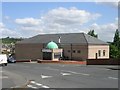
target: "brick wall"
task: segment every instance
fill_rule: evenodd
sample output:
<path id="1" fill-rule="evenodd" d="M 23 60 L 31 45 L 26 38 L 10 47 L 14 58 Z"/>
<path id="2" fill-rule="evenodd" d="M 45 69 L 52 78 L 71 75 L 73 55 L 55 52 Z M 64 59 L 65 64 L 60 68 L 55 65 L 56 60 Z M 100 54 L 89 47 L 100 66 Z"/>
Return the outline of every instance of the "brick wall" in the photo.
<path id="1" fill-rule="evenodd" d="M 99 60 L 93 59 L 88 59 L 87 61 L 87 65 L 120 65 L 120 59 L 97 59 Z"/>
<path id="2" fill-rule="evenodd" d="M 42 53 L 41 48 L 42 50 L 43 46 L 42 44 L 16 44 L 15 46 L 16 60 L 20 60 L 31 59 L 36 59 L 40 58 L 41 60 L 42 56 Z"/>
<path id="3" fill-rule="evenodd" d="M 68 57 L 69 60 L 72 60 L 70 59 L 75 60 L 86 60 L 88 57 L 88 46 L 86 45 L 77 45 L 73 44 L 71 45 L 62 45 L 62 47 L 64 50 L 64 56 Z M 79 53 L 77 52 L 80 51 Z M 74 51 L 76 52 L 73 52 Z"/>

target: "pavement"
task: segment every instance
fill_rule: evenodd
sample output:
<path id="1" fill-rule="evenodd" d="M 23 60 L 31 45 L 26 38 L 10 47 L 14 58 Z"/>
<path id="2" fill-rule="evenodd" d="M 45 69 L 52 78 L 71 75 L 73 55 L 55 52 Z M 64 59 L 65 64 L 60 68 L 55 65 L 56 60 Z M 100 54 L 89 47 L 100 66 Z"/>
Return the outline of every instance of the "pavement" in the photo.
<path id="1" fill-rule="evenodd" d="M 35 89 L 42 88 L 118 88 L 118 71 L 120 70 L 113 70 L 108 68 L 116 67 L 118 66 L 106 65 L 89 65 L 71 64 L 56 64 L 48 63 L 50 64 L 44 63 L 45 64 L 35 63 L 36 62 L 32 63 L 28 62 L 29 63 L 22 63 L 8 64 L 8 66 L 2 68 L 3 74 L 1 75 L 8 77 L 9 78 L 6 78 L 4 77 L 2 81 L 3 84 L 2 85 L 3 88 L 10 88 L 14 87 L 21 88 L 24 86 L 24 88 L 31 88 Z"/>

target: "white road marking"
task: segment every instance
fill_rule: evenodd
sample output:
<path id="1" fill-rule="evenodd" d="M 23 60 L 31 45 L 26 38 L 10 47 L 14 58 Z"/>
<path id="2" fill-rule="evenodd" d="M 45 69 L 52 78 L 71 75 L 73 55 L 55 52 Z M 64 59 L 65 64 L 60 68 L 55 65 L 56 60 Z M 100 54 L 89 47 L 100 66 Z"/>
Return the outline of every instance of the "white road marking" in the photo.
<path id="1" fill-rule="evenodd" d="M 61 70 L 64 71 L 69 72 L 70 73 L 83 75 L 88 76 L 90 76 L 90 74 L 83 73 L 79 73 L 71 71 Z"/>
<path id="2" fill-rule="evenodd" d="M 38 86 L 42 86 L 42 84 L 38 83 L 35 84 Z"/>
<path id="3" fill-rule="evenodd" d="M 70 73 L 83 75 L 86 76 L 90 76 L 90 74 L 83 73 L 79 73 L 71 71 L 63 70 L 55 69 L 50 67 L 48 68 L 49 67 L 45 68 L 45 69 L 57 71 L 61 71 Z"/>
<path id="4" fill-rule="evenodd" d="M 53 76 L 49 76 L 41 75 L 41 78 L 44 78 L 42 79 L 47 78 L 51 78 Z"/>
<path id="5" fill-rule="evenodd" d="M 68 75 L 72 75 L 69 73 L 61 73 L 63 76 Z"/>
<path id="6" fill-rule="evenodd" d="M 45 86 L 41 86 L 44 88 L 49 88 L 51 87 Z"/>
<path id="7" fill-rule="evenodd" d="M 47 86 L 36 82 L 34 81 L 29 82 L 33 84 L 33 85 L 27 85 L 29 88 L 33 88 L 36 89 L 40 87 L 36 87 L 32 86 L 34 85 L 39 86 L 41 86 L 43 88 L 51 88 Z"/>
<path id="8" fill-rule="evenodd" d="M 36 81 L 31 81 L 32 84 L 36 84 L 38 86 L 42 86 L 42 84 L 38 83 L 34 82 Z"/>
<path id="9" fill-rule="evenodd" d="M 37 82 L 33 81 L 29 82 L 32 83 L 33 83 L 33 84 Z"/>
<path id="10" fill-rule="evenodd" d="M 38 88 L 31 85 L 27 85 L 27 87 L 36 89 Z"/>
<path id="11" fill-rule="evenodd" d="M 107 77 L 110 79 L 115 79 L 115 80 L 119 78 L 111 77 Z"/>
<path id="12" fill-rule="evenodd" d="M 0 76 L 0 79 L 7 78 L 9 77 L 6 76 Z"/>
<path id="13" fill-rule="evenodd" d="M 90 74 L 81 73 L 77 73 L 79 74 L 87 76 L 90 76 Z"/>

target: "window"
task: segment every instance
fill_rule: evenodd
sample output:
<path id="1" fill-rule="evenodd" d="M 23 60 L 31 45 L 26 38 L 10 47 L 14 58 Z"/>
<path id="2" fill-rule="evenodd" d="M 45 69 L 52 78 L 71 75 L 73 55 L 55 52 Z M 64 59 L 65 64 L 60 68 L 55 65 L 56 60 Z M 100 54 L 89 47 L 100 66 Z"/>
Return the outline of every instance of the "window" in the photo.
<path id="1" fill-rule="evenodd" d="M 81 53 L 80 49 L 79 51 L 78 49 L 77 53 Z"/>
<path id="2" fill-rule="evenodd" d="M 67 51 L 70 53 L 70 50 Z"/>
<path id="3" fill-rule="evenodd" d="M 75 50 L 73 50 L 73 53 L 75 53 Z"/>
<path id="4" fill-rule="evenodd" d="M 98 55 L 100 58 L 101 54 L 101 50 L 98 50 Z"/>
<path id="5" fill-rule="evenodd" d="M 105 56 L 105 50 L 103 50 L 103 56 Z"/>

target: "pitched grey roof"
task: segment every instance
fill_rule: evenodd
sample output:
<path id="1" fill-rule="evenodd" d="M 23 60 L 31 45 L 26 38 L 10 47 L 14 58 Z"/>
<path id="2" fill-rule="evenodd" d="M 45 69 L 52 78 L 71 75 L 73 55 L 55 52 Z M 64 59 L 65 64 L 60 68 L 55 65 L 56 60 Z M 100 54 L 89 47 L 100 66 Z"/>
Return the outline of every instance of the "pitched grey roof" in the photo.
<path id="1" fill-rule="evenodd" d="M 32 37 L 28 39 L 27 39 L 17 42 L 17 44 L 21 44 L 25 43 L 29 44 L 27 43 L 47 43 L 51 41 L 55 41 L 53 42 L 59 43 L 59 37 L 61 37 L 60 42 L 61 40 L 61 44 L 80 44 L 84 45 L 91 44 L 101 44 L 106 45 L 107 43 L 102 41 L 98 39 L 88 35 L 84 33 L 65 33 L 63 34 L 43 34 Z"/>

